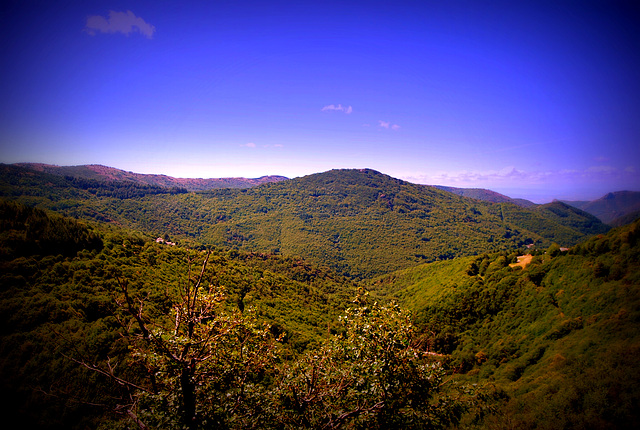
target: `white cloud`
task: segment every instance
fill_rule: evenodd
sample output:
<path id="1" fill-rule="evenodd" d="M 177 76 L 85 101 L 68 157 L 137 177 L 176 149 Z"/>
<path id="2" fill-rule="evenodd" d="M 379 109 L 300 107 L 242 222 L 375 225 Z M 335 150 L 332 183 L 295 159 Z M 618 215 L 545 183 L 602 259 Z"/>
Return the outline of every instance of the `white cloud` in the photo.
<path id="1" fill-rule="evenodd" d="M 589 173 L 611 173 L 615 172 L 616 169 L 614 167 L 606 165 L 601 165 L 599 166 L 592 166 L 587 169 L 588 174 Z"/>
<path id="2" fill-rule="evenodd" d="M 499 170 L 465 170 L 444 172 L 444 171 L 427 174 L 414 173 L 406 176 L 407 180 L 423 184 L 436 185 L 447 185 L 455 187 L 468 187 L 479 188 L 518 184 L 523 187 L 535 187 L 577 183 L 591 184 L 614 180 L 635 178 L 639 173 L 633 168 L 620 169 L 609 166 L 592 166 L 585 169 L 541 170 L 526 171 L 516 169 L 513 165 Z"/>
<path id="3" fill-rule="evenodd" d="M 434 185 L 444 185 L 460 187 L 484 187 L 495 186 L 498 184 L 512 184 L 516 182 L 523 184 L 534 185 L 539 185 L 547 183 L 551 180 L 558 180 L 579 174 L 578 172 L 569 170 L 559 171 L 525 171 L 519 170 L 512 166 L 508 166 L 499 170 L 486 170 L 482 171 L 474 170 L 466 170 L 450 172 L 440 172 L 430 175 L 420 175 L 415 178 L 422 183 L 428 183 Z"/>
<path id="4" fill-rule="evenodd" d="M 245 144 L 242 144 L 239 146 L 251 148 L 255 148 L 256 146 L 256 144 L 252 142 L 249 142 Z"/>
<path id="5" fill-rule="evenodd" d="M 400 129 L 401 128 L 399 125 L 395 124 L 391 124 L 390 122 L 386 121 L 379 120 L 378 123 L 379 127 L 396 131 Z"/>
<path id="6" fill-rule="evenodd" d="M 345 113 L 346 114 L 350 114 L 354 111 L 353 110 L 352 106 L 343 106 L 340 104 L 336 105 L 333 104 L 325 106 L 320 110 L 324 112 L 329 111 L 341 111 Z"/>
<path id="7" fill-rule="evenodd" d="M 428 173 L 422 173 L 414 172 L 399 176 L 411 182 L 432 185 L 441 185 L 465 188 L 488 188 L 515 197 L 508 190 L 517 190 L 526 194 L 525 190 L 545 195 L 548 202 L 553 198 L 563 198 L 562 192 L 566 198 L 577 200 L 578 195 L 588 196 L 590 200 L 599 197 L 607 192 L 630 188 L 635 189 L 639 188 L 630 184 L 640 184 L 640 172 L 633 168 L 619 168 L 608 166 L 593 166 L 583 169 L 541 170 L 526 171 L 517 169 L 511 165 L 499 170 L 477 170 L 443 171 Z"/>
<path id="8" fill-rule="evenodd" d="M 155 31 L 155 27 L 134 14 L 129 10 L 125 12 L 118 12 L 111 10 L 107 18 L 99 15 L 94 15 L 87 17 L 85 31 L 93 36 L 98 33 L 121 33 L 128 36 L 132 32 L 137 31 L 148 38 L 151 39 Z"/>

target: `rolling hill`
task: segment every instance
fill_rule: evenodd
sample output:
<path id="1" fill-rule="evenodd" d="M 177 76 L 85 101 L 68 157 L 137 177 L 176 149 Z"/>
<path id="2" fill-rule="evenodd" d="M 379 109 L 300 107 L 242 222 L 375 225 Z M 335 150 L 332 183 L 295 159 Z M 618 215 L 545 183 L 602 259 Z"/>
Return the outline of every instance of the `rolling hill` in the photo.
<path id="1" fill-rule="evenodd" d="M 211 280 L 226 291 L 225 312 L 254 309 L 258 324 L 269 323 L 269 332 L 283 342 L 285 363 L 341 331 L 336 317 L 351 301 L 357 287 L 371 290 L 372 299 L 385 303 L 392 298 L 413 312 L 415 343 L 447 368 L 449 382 L 477 384 L 479 392 L 494 395 L 475 399 L 489 414 L 481 426 L 496 428 L 626 428 L 637 422 L 640 399 L 639 339 L 639 221 L 612 231 L 593 216 L 559 201 L 527 209 L 508 202 L 493 203 L 462 196 L 433 187 L 408 183 L 369 169 L 336 170 L 244 189 L 216 189 L 198 192 L 112 178 L 108 180 L 47 173 L 5 164 L 0 167 L 0 359 L 0 382 L 9 399 L 0 405 L 7 422 L 17 418 L 23 427 L 56 428 L 89 428 L 121 424 L 77 398 L 96 404 L 112 404 L 122 388 L 80 367 L 60 354 L 81 354 L 103 364 L 118 361 L 124 376 L 144 377 L 128 369 L 130 347 L 120 335 L 122 327 L 116 304 L 121 280 L 126 281 L 150 315 L 169 317 L 179 294 L 176 289 L 211 245 Z M 532 245 L 533 261 L 523 268 L 511 266 L 523 245 Z M 156 236 L 168 237 L 179 246 L 155 242 Z M 462 426 L 475 426 L 470 417 Z M 567 253 L 559 245 L 572 247 Z"/>
<path id="2" fill-rule="evenodd" d="M 462 380 L 502 387 L 507 398 L 498 408 L 499 413 L 483 425 L 492 428 L 633 428 L 637 422 L 640 400 L 640 365 L 636 358 L 640 350 L 640 220 L 633 223 L 587 240 L 564 253 L 554 246 L 536 257 L 524 268 L 509 266 L 516 254 L 494 254 L 426 264 L 390 274 L 372 281 L 369 287 L 380 296 L 396 299 L 401 305 L 413 310 L 418 324 L 425 333 L 425 342 L 433 352 L 451 354 L 451 366 L 459 372 Z"/>
<path id="3" fill-rule="evenodd" d="M 590 234 L 605 232 L 609 229 L 587 213 L 559 204 L 530 210 L 508 203 L 489 203 L 460 196 L 432 187 L 405 182 L 369 169 L 335 170 L 246 189 L 220 189 L 188 194 L 184 189 L 168 189 L 125 181 L 102 183 L 59 176 L 6 165 L 0 188 L 5 195 L 31 205 L 59 211 L 70 216 L 110 222 L 157 236 L 169 236 L 174 240 L 188 240 L 252 252 L 274 252 L 292 256 L 301 256 L 316 264 L 325 265 L 350 276 L 365 277 L 386 273 L 420 263 L 519 247 L 529 243 L 547 247 L 552 241 L 568 247 Z"/>
<path id="4" fill-rule="evenodd" d="M 85 374 L 81 366 L 69 359 L 69 355 L 91 357 L 94 363 L 110 359 L 121 364 L 117 369 L 127 373 L 127 366 L 133 366 L 128 347 L 121 335 L 123 329 L 114 299 L 118 293 L 118 282 L 124 281 L 151 315 L 168 314 L 182 284 L 188 281 L 192 264 L 203 260 L 204 248 L 194 249 L 158 243 L 143 235 L 106 224 L 87 223 L 12 202 L 0 201 L 0 365 L 1 410 L 5 428 L 71 429 L 98 428 L 97 420 L 109 423 L 113 418 L 105 406 L 118 396 L 122 388 L 97 374 Z M 356 292 L 356 287 L 351 281 L 297 259 L 280 256 L 215 249 L 209 260 L 210 282 L 220 285 L 225 296 L 219 310 L 252 312 L 278 337 L 288 356 L 314 346 L 323 339 Z"/>
<path id="5" fill-rule="evenodd" d="M 38 171 L 56 175 L 103 181 L 125 181 L 143 185 L 157 186 L 169 188 L 183 188 L 189 191 L 198 191 L 221 188 L 248 188 L 271 182 L 283 181 L 289 179 L 282 176 L 265 176 L 258 178 L 244 178 L 240 177 L 226 178 L 177 178 L 165 175 L 149 174 L 140 174 L 100 165 L 58 166 L 39 163 L 19 163 L 15 165 Z"/>
<path id="6" fill-rule="evenodd" d="M 511 203 L 522 207 L 529 208 L 536 206 L 536 204 L 528 200 L 509 197 L 491 190 L 478 188 L 460 188 L 447 186 L 435 185 L 436 188 L 462 196 L 495 203 Z"/>

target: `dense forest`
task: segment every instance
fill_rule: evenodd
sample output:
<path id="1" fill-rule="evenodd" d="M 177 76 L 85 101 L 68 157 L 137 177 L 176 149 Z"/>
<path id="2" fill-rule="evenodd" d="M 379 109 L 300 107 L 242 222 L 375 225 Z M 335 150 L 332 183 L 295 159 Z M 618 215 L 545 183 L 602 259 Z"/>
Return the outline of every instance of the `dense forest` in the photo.
<path id="1" fill-rule="evenodd" d="M 194 193 L 157 193 L 123 199 L 89 192 L 61 177 L 5 165 L 5 175 L 0 177 L 0 189 L 13 199 L 28 205 L 54 210 L 71 217 L 108 222 L 161 237 L 167 236 L 184 243 L 192 242 L 252 252 L 270 252 L 293 256 L 303 256 L 315 265 L 325 265 L 346 276 L 363 278 L 378 275 L 422 263 L 517 248 L 526 244 L 571 246 L 589 234 L 604 233 L 610 228 L 591 215 L 559 202 L 530 209 L 507 203 L 494 204 L 463 197 L 431 187 L 404 182 L 372 170 L 336 170 L 247 189 L 225 189 Z"/>
<path id="2" fill-rule="evenodd" d="M 640 320 L 640 246 L 640 220 L 603 236 L 596 236 L 564 252 L 556 245 L 534 255 L 524 267 L 516 264 L 517 253 L 501 253 L 419 266 L 374 280 L 369 287 L 382 295 L 394 297 L 399 303 L 414 312 L 416 325 L 428 338 L 432 350 L 446 354 L 450 366 L 459 373 L 464 381 L 491 382 L 503 388 L 510 398 L 490 421 L 492 427 L 504 419 L 519 428 L 632 428 L 638 419 L 640 365 L 636 358 L 640 350 L 639 324 Z"/>
<path id="3" fill-rule="evenodd" d="M 32 221 L 38 218 L 46 231 L 62 223 L 59 216 L 9 202 L 1 213 L 13 219 L 6 232 L 13 249 L 3 240 L 0 350 L 3 356 L 0 378 L 6 398 L 2 404 L 5 420 L 27 428 L 77 428 L 120 425 L 119 416 L 157 428 L 215 426 L 292 428 L 352 425 L 417 425 L 455 422 L 465 410 L 476 409 L 476 395 L 453 386 L 433 385 L 444 377 L 444 369 L 414 344 L 412 323 L 400 309 L 370 303 L 351 281 L 298 260 L 275 255 L 204 249 L 190 249 L 157 243 L 136 234 L 65 220 L 81 236 L 87 237 L 86 248 L 73 253 L 76 239 L 65 232 L 51 239 L 70 252 L 57 254 L 41 249 L 16 245 Z M 178 382 L 184 369 L 195 369 L 189 377 L 193 387 L 195 421 L 183 420 L 185 387 Z M 360 380 L 380 366 L 378 379 Z M 323 374 L 309 387 L 308 372 Z M 410 406 L 417 398 L 427 402 L 422 406 Z M 337 387 L 335 378 L 343 378 Z"/>
<path id="4" fill-rule="evenodd" d="M 431 187 L 410 184 L 370 170 L 335 171 L 246 189 L 197 192 L 73 178 L 3 165 L 0 181 L 0 376 L 3 418 L 13 427 L 48 428 L 628 428 L 638 420 L 640 369 L 635 358 L 640 351 L 640 267 L 640 220 L 612 230 L 592 216 L 560 202 L 527 209 L 511 204 L 478 201 Z"/>

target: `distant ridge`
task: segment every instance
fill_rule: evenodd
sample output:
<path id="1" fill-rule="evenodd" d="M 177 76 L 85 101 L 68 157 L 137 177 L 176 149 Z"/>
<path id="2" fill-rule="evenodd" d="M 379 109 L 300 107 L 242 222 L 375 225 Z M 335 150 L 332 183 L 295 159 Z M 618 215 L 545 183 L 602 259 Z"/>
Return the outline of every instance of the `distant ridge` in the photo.
<path id="1" fill-rule="evenodd" d="M 444 191 L 450 192 L 455 194 L 461 196 L 494 203 L 511 203 L 524 208 L 531 208 L 536 206 L 536 204 L 526 199 L 515 199 L 488 189 L 472 188 L 459 188 L 439 185 L 435 185 L 434 187 Z"/>
<path id="2" fill-rule="evenodd" d="M 40 163 L 18 163 L 14 165 L 37 171 L 57 175 L 104 181 L 128 181 L 145 185 L 151 185 L 171 188 L 175 187 L 184 188 L 190 191 L 200 191 L 227 188 L 249 188 L 267 183 L 283 181 L 289 179 L 283 176 L 265 176 L 257 178 L 245 178 L 241 177 L 225 178 L 177 178 L 165 175 L 136 173 L 102 165 L 59 166 Z"/>
<path id="3" fill-rule="evenodd" d="M 619 191 L 609 193 L 599 199 L 591 201 L 562 201 L 565 203 L 580 209 L 597 217 L 604 223 L 615 225 L 621 225 L 627 222 L 632 222 L 635 218 L 634 214 L 640 213 L 640 192 L 630 191 Z"/>

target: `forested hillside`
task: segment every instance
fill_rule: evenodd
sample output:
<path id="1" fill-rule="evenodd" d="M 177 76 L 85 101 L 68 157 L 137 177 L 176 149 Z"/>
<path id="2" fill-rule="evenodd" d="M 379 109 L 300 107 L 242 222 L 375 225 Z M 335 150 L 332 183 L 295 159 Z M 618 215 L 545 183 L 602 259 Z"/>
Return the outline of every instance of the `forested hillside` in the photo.
<path id="1" fill-rule="evenodd" d="M 271 182 L 286 180 L 288 178 L 281 176 L 265 176 L 258 178 L 244 178 L 240 177 L 228 178 L 177 178 L 165 175 L 151 174 L 141 174 L 122 170 L 106 166 L 98 165 L 59 166 L 37 163 L 20 163 L 15 165 L 39 172 L 43 172 L 55 175 L 72 177 L 107 182 L 121 181 L 143 185 L 149 185 L 154 187 L 175 188 L 183 188 L 189 191 L 198 191 L 221 188 L 248 188 Z"/>
<path id="2" fill-rule="evenodd" d="M 4 399 L 0 404 L 4 425 L 10 428 L 74 429 L 91 428 L 249 428 L 380 428 L 438 427 L 457 422 L 465 412 L 480 412 L 484 395 L 471 388 L 449 384 L 444 368 L 417 344 L 410 315 L 394 306 L 373 304 L 349 280 L 294 259 L 271 255 L 218 250 L 192 249 L 157 243 L 139 234 L 102 226 L 92 226 L 9 202 L 2 207 L 3 251 L 0 260 L 0 384 Z M 64 253 L 49 247 L 31 247 L 31 237 L 23 234 L 36 219 L 43 233 L 61 225 L 87 239 L 78 250 L 78 240 L 64 232 L 52 238 Z"/>
<path id="3" fill-rule="evenodd" d="M 125 361 L 127 348 L 118 338 L 122 329 L 116 317 L 116 297 L 120 282 L 126 282 L 130 291 L 145 301 L 152 315 L 167 312 L 177 297 L 181 283 L 187 282 L 190 267 L 201 263 L 205 252 L 157 243 L 141 235 L 88 226 L 72 220 L 10 202 L 3 202 L 0 211 L 1 237 L 0 320 L 0 379 L 3 395 L 3 416 L 18 419 L 22 428 L 69 428 L 83 422 L 83 413 L 95 418 L 96 411 L 81 401 L 108 402 L 108 397 L 114 394 L 113 387 L 96 375 L 84 374 L 78 365 L 60 354 L 72 355 L 74 350 L 81 356 L 102 362 L 109 357 Z M 213 283 L 223 291 L 227 309 L 254 309 L 259 320 L 269 324 L 273 333 L 292 354 L 314 346 L 337 326 L 337 316 L 356 294 L 355 286 L 343 278 L 312 267 L 303 261 L 266 254 L 253 254 L 216 250 L 211 255 L 208 268 Z"/>
<path id="4" fill-rule="evenodd" d="M 502 428 L 624 428 L 638 419 L 640 369 L 636 362 L 640 315 L 640 221 L 611 231 L 591 215 L 559 202 L 526 209 L 507 203 L 488 203 L 401 181 L 371 170 L 338 170 L 248 189 L 196 193 L 119 181 L 105 182 L 2 166 L 0 181 L 0 382 L 6 398 L 1 404 L 6 423 L 25 428 L 85 428 L 141 425 L 164 428 L 444 428 L 454 425 Z M 514 265 L 527 244 L 533 260 L 524 267 Z M 560 246 L 572 245 L 567 253 Z"/>
<path id="5" fill-rule="evenodd" d="M 640 347 L 640 219 L 634 223 L 586 241 L 562 253 L 556 245 L 534 256 L 532 261 L 523 268 L 515 265 L 517 253 L 486 255 L 424 265 L 382 277 L 372 283 L 371 288 L 382 296 L 396 298 L 400 304 L 414 310 L 417 325 L 421 328 L 432 351 L 450 355 L 450 367 L 463 375 L 463 380 L 494 384 L 504 390 L 509 399 L 499 407 L 499 414 L 489 420 L 491 428 L 632 428 L 639 419 L 640 391 L 640 365 L 637 359 Z"/>
<path id="6" fill-rule="evenodd" d="M 404 182 L 372 170 L 336 170 L 247 189 L 228 189 L 186 194 L 184 190 L 147 188 L 132 183 L 120 183 L 132 195 L 124 199 L 113 183 L 84 183 L 91 180 L 67 178 L 29 171 L 15 171 L 15 166 L 6 166 L 2 185 L 6 196 L 28 204 L 59 211 L 73 217 L 106 221 L 162 237 L 168 235 L 172 240 L 191 241 L 252 252 L 271 252 L 291 256 L 302 256 L 319 265 L 326 265 L 343 274 L 359 278 L 389 272 L 421 263 L 518 247 L 528 243 L 547 247 L 552 241 L 568 247 L 589 234 L 605 232 L 608 228 L 589 215 L 566 205 L 530 210 L 507 203 L 493 204 L 463 197 L 431 187 Z"/>
<path id="7" fill-rule="evenodd" d="M 436 188 L 462 196 L 495 203 L 510 203 L 527 208 L 531 208 L 537 205 L 529 200 L 509 197 L 491 190 L 476 188 L 460 188 L 447 186 L 435 185 Z"/>
<path id="8" fill-rule="evenodd" d="M 11 165 L 0 165 L 0 194 L 5 198 L 16 199 L 31 206 L 36 206 L 59 211 L 64 213 L 72 208 L 84 205 L 91 206 L 91 202 L 106 198 L 118 200 L 131 199 L 160 194 L 178 194 L 187 192 L 186 188 L 170 187 L 142 184 L 130 181 L 104 181 L 80 177 L 55 175 Z"/>

